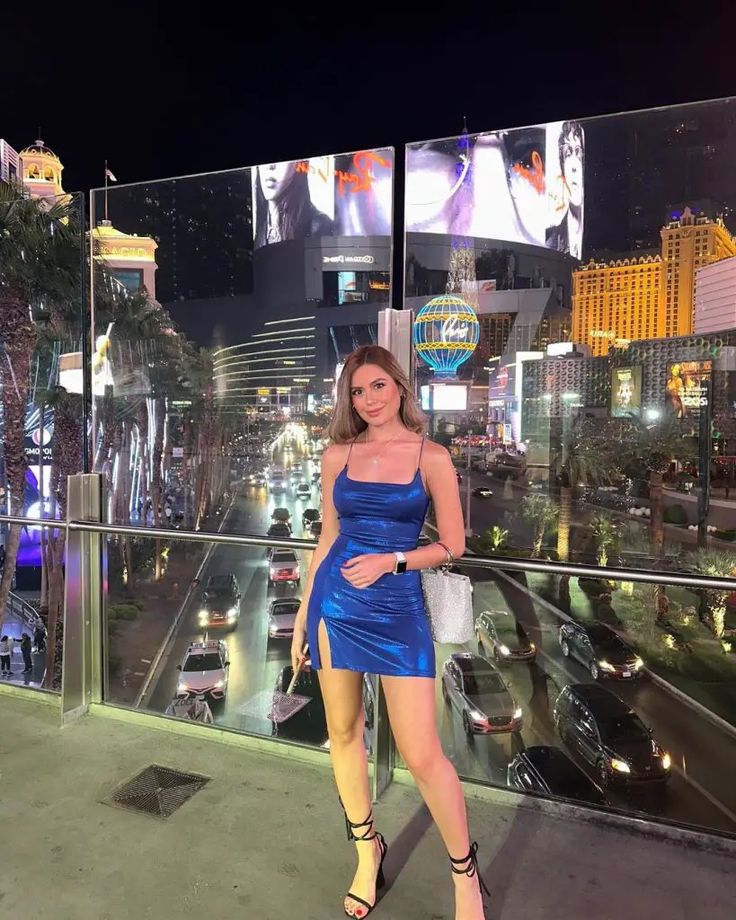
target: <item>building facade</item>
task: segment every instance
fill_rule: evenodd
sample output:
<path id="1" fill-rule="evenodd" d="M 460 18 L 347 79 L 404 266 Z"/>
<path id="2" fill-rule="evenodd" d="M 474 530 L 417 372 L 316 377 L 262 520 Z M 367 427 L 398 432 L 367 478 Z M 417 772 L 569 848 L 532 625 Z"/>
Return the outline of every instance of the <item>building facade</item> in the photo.
<path id="1" fill-rule="evenodd" d="M 0 181 L 8 183 L 19 181 L 20 167 L 20 160 L 18 152 L 6 141 L 0 137 Z"/>

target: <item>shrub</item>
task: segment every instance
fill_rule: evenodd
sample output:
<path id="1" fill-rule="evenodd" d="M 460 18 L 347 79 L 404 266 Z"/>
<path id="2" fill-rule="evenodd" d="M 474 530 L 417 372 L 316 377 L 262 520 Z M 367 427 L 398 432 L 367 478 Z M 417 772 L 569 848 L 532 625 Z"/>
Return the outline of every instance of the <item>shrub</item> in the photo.
<path id="1" fill-rule="evenodd" d="M 728 541 L 733 541 L 736 537 L 736 530 L 732 529 L 715 529 L 714 536 L 720 539 Z"/>
<path id="2" fill-rule="evenodd" d="M 688 517 L 686 512 L 682 505 L 677 504 L 665 508 L 663 517 L 665 523 L 667 523 L 679 526 L 687 526 L 688 522 Z"/>
<path id="3" fill-rule="evenodd" d="M 610 587 L 607 582 L 601 579 L 578 577 L 578 583 L 580 588 L 584 593 L 590 597 L 596 597 L 602 594 L 610 592 Z"/>
<path id="4" fill-rule="evenodd" d="M 108 610 L 108 615 L 110 619 L 134 620 L 138 616 L 139 608 L 136 604 L 130 603 L 112 604 Z"/>

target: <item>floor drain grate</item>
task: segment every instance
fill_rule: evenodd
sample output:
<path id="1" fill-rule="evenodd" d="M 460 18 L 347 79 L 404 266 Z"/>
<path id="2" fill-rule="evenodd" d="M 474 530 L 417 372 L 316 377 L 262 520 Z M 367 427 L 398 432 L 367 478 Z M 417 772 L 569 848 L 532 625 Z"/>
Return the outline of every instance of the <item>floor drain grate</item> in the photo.
<path id="1" fill-rule="evenodd" d="M 108 798 L 104 799 L 104 803 L 153 816 L 167 818 L 210 781 L 210 777 L 171 769 L 154 764 L 147 767 L 115 790 Z"/>

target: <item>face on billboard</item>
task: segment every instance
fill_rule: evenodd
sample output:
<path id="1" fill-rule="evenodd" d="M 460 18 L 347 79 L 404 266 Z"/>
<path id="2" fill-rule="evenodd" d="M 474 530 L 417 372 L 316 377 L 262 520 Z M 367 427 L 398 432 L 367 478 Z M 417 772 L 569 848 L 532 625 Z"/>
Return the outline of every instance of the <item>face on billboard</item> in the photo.
<path id="1" fill-rule="evenodd" d="M 678 418 L 699 414 L 701 407 L 707 403 L 707 386 L 711 375 L 712 361 L 685 361 L 669 364 L 666 387 L 666 405 L 668 410 Z"/>
<path id="2" fill-rule="evenodd" d="M 256 248 L 280 242 L 317 237 L 374 235 L 389 236 L 391 232 L 393 189 L 393 148 L 386 148 L 334 156 L 315 157 L 305 160 L 263 164 L 253 169 L 254 239 Z"/>
<path id="3" fill-rule="evenodd" d="M 611 415 L 615 417 L 623 417 L 632 415 L 639 416 L 641 412 L 642 384 L 642 372 L 640 367 L 619 367 L 612 370 L 611 398 Z"/>
<path id="4" fill-rule="evenodd" d="M 543 125 L 411 145 L 407 149 L 406 204 L 407 231 L 447 234 L 464 234 L 475 237 L 542 246 L 582 258 L 584 186 L 584 132 L 579 122 L 556 122 Z"/>

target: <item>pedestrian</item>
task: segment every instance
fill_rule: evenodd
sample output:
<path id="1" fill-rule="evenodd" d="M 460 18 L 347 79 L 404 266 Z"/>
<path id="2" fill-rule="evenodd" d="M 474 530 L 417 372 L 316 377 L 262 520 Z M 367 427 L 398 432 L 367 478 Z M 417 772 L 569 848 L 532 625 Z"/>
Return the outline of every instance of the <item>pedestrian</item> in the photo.
<path id="1" fill-rule="evenodd" d="M 465 547 L 462 507 L 451 457 L 445 447 L 424 438 L 425 418 L 417 406 L 407 377 L 390 352 L 378 345 L 361 346 L 347 358 L 338 382 L 336 404 L 329 430 L 332 442 L 323 455 L 323 525 L 294 627 L 291 657 L 293 670 L 305 663 L 307 645 L 311 668 L 317 670 L 330 733 L 330 754 L 349 839 L 356 841 L 358 870 L 343 905 L 348 916 L 364 918 L 374 909 L 384 882 L 383 865 L 388 846 L 373 824 L 363 732 L 362 672 L 380 674 L 396 743 L 433 816 L 450 858 L 448 875 L 453 879 L 457 916 L 469 920 L 485 920 L 481 889 L 488 892 L 478 873 L 477 843 L 470 843 L 463 792 L 454 767 L 442 751 L 435 718 L 435 652 L 421 588 L 420 570 L 448 563 L 463 554 Z M 416 544 L 431 499 L 435 508 L 440 540 L 419 548 Z M 430 915 L 429 903 L 421 913 Z"/>
<path id="2" fill-rule="evenodd" d="M 31 672 L 33 668 L 32 657 L 32 644 L 30 636 L 27 633 L 23 632 L 21 637 L 20 646 L 21 652 L 23 656 L 25 666 L 22 673 L 27 673 Z"/>
<path id="3" fill-rule="evenodd" d="M 45 651 L 46 645 L 46 630 L 43 622 L 39 620 L 34 631 L 34 642 L 37 652 Z"/>
<path id="4" fill-rule="evenodd" d="M 14 639 L 4 634 L 0 640 L 0 675 L 11 675 L 11 658 Z"/>

